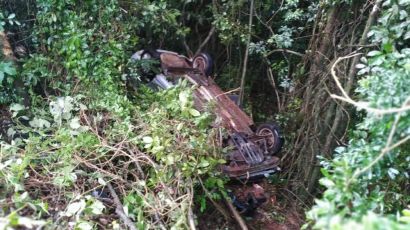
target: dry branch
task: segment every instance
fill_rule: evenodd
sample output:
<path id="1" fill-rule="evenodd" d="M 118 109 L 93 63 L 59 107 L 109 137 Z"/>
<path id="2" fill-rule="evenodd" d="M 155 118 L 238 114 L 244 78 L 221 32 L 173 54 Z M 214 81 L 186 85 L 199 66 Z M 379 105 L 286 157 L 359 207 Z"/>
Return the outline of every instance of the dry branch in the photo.
<path id="1" fill-rule="evenodd" d="M 248 230 L 248 228 L 245 222 L 238 212 L 229 200 L 225 200 L 226 203 L 233 215 L 235 219 L 238 223 L 241 229 L 244 230 Z"/>
<path id="2" fill-rule="evenodd" d="M 198 55 L 209 41 L 212 36 L 214 33 L 216 29 L 215 26 L 212 26 L 212 27 L 209 32 L 207 36 L 203 42 L 202 42 L 195 53 L 195 55 Z"/>
<path id="3" fill-rule="evenodd" d="M 124 223 L 125 225 L 129 227 L 129 229 L 133 230 L 137 230 L 133 221 L 125 214 L 123 205 L 122 204 L 118 196 L 113 188 L 110 183 L 107 183 L 107 186 L 113 198 L 113 201 L 116 206 L 116 210 L 115 211 Z"/>
<path id="4" fill-rule="evenodd" d="M 304 54 L 294 51 L 287 49 L 275 49 L 273 50 L 272 50 L 265 55 L 268 56 L 269 56 L 274 53 L 279 52 L 287 53 L 291 54 L 301 57 L 305 56 L 304 55 Z"/>
<path id="5" fill-rule="evenodd" d="M 382 115 L 396 113 L 404 112 L 410 110 L 410 105 L 406 102 L 410 101 L 410 97 L 407 98 L 406 101 L 402 107 L 396 108 L 383 109 L 375 108 L 369 106 L 369 102 L 357 101 L 353 100 L 348 94 L 343 87 L 338 78 L 335 71 L 335 68 L 340 61 L 356 56 L 361 55 L 361 53 L 358 53 L 354 54 L 342 57 L 339 57 L 332 66 L 331 70 L 331 74 L 337 86 L 341 92 L 343 96 L 336 95 L 331 93 L 331 97 L 348 103 L 353 105 L 359 109 L 363 109 L 367 111 L 367 112 L 374 113 L 378 115 Z"/>

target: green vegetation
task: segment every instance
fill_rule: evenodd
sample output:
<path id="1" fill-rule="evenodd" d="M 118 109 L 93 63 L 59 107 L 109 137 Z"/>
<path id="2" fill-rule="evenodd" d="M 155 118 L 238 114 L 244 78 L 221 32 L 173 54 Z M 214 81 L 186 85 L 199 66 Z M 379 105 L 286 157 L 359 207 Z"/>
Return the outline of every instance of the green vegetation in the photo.
<path id="1" fill-rule="evenodd" d="M 138 223 L 138 228 L 143 229 L 160 224 L 178 229 L 188 227 L 186 216 L 196 193 L 199 199 L 204 194 L 194 192 L 202 179 L 211 191 L 224 185 L 224 179 L 213 178 L 218 175 L 215 166 L 223 162 L 218 154 L 220 150 L 213 140 L 214 134 L 209 128 L 211 114 L 200 113 L 193 108 L 190 88 L 184 83 L 170 90 L 156 93 L 151 90 L 141 88 L 139 92 L 128 92 L 123 78 L 126 73 L 127 62 L 139 39 L 132 34 L 139 28 L 136 18 L 125 15 L 116 1 L 104 1 L 98 9 L 93 7 L 98 3 L 90 1 L 75 7 L 75 1 L 37 1 L 38 10 L 33 31 L 33 45 L 36 52 L 24 61 L 20 75 L 29 88 L 31 99 L 30 108 L 16 102 L 9 106 L 14 124 L 6 130 L 11 142 L 2 141 L 1 148 L 1 228 L 21 226 L 45 226 L 52 229 L 59 228 L 92 229 L 102 224 L 95 216 L 113 208 L 105 206 L 92 191 L 105 186 L 110 183 L 121 189 L 125 208 L 128 216 Z M 8 76 L 17 74 L 8 61 L 4 71 Z M 110 222 L 108 228 L 121 228 L 119 220 Z"/>
<path id="2" fill-rule="evenodd" d="M 410 136 L 410 117 L 408 112 L 410 99 L 409 79 L 410 67 L 410 50 L 402 43 L 410 38 L 410 24 L 406 15 L 410 10 L 410 1 L 400 1 L 396 3 L 392 1 L 383 3 L 383 12 L 376 26 L 367 35 L 382 49 L 369 51 L 366 57 L 361 58 L 362 63 L 356 66 L 361 69 L 358 74 L 364 76 L 359 82 L 358 93 L 361 100 L 366 101 L 364 108 L 368 113 L 355 129 L 350 138 L 349 146 L 336 148 L 337 154 L 331 162 L 324 162 L 325 167 L 321 170 L 325 177 L 319 181 L 327 188 L 323 194 L 323 198 L 316 201 L 316 204 L 307 216 L 314 220 L 316 228 L 327 228 L 340 229 L 353 227 L 359 229 L 408 229 L 410 226 L 408 205 L 410 200 L 408 171 L 410 164 L 410 146 L 408 141 Z M 397 111 L 393 108 L 402 108 Z"/>
<path id="3" fill-rule="evenodd" d="M 245 109 L 257 122 L 275 120 L 281 124 L 286 140 L 284 150 L 280 153 L 283 172 L 270 180 L 280 195 L 294 198 L 281 201 L 286 207 L 297 206 L 300 213 L 306 214 L 305 227 L 316 229 L 408 229 L 410 225 L 410 112 L 410 39 L 410 0 L 312 1 L 295 0 L 273 1 L 199 1 L 47 0 L 2 0 L 0 4 L 0 32 L 8 38 L 16 60 L 0 53 L 0 229 L 26 228 L 65 229 L 125 229 L 127 224 L 118 217 L 114 203 L 106 202 L 105 188 L 114 188 L 127 215 L 138 229 L 187 229 L 201 221 L 201 213 L 214 207 L 225 194 L 226 178 L 218 172 L 218 165 L 223 164 L 225 151 L 218 140 L 223 130 L 210 128 L 215 116 L 211 111 L 199 112 L 193 106 L 192 87 L 184 80 L 172 89 L 156 92 L 144 86 L 137 68 L 151 68 L 150 63 L 134 63 L 129 60 L 133 52 L 147 47 L 168 49 L 189 55 L 202 51 L 208 51 L 215 59 L 214 74 L 219 85 L 228 91 L 240 86 L 245 57 L 245 49 L 249 46 L 249 58 L 244 81 Z M 266 208 L 274 220 L 287 218 L 275 216 L 277 212 Z M 254 17 L 251 30 L 248 25 L 250 14 Z M 250 2 L 254 2 L 254 11 L 250 13 Z M 248 31 L 252 32 L 249 44 Z"/>

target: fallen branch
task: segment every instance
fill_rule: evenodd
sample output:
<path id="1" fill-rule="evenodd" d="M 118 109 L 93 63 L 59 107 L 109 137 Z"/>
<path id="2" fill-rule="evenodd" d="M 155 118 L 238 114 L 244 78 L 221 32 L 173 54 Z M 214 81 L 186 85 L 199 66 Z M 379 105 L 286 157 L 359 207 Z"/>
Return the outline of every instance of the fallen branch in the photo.
<path id="1" fill-rule="evenodd" d="M 81 163 L 88 167 L 88 168 L 96 170 L 101 173 L 105 175 L 114 179 L 120 180 L 121 181 L 125 183 L 128 183 L 124 179 L 110 172 L 100 168 L 93 164 L 88 162 L 87 160 L 82 158 L 79 156 L 74 154 L 73 156 L 81 165 Z"/>
<path id="2" fill-rule="evenodd" d="M 194 214 L 192 209 L 193 203 L 193 193 L 194 195 L 193 183 L 191 179 L 189 179 L 190 184 L 190 188 L 191 198 L 189 203 L 188 212 L 188 220 L 189 226 L 191 230 L 196 230 L 196 228 L 194 218 Z"/>
<path id="3" fill-rule="evenodd" d="M 245 223 L 245 222 L 238 212 L 229 200 L 225 199 L 225 201 L 227 205 L 232 213 L 235 219 L 238 223 L 241 229 L 244 230 L 248 230 L 248 228 L 246 224 Z"/>
<path id="4" fill-rule="evenodd" d="M 123 206 L 118 196 L 113 188 L 110 183 L 107 183 L 107 186 L 113 198 L 114 204 L 116 205 L 116 209 L 115 211 L 116 213 L 124 223 L 127 226 L 132 230 L 137 230 L 133 221 L 125 214 Z"/>
<path id="5" fill-rule="evenodd" d="M 202 180 L 199 177 L 198 179 L 204 192 L 207 197 L 215 207 L 225 218 L 225 220 L 230 220 L 231 218 L 229 214 L 227 213 L 226 212 L 212 197 L 207 189 L 203 184 Z"/>
<path id="6" fill-rule="evenodd" d="M 217 98 L 220 96 L 229 94 L 233 92 L 238 91 L 241 89 L 239 88 L 235 88 L 237 89 L 230 90 L 223 93 L 219 94 L 216 96 L 214 97 Z"/>
<path id="7" fill-rule="evenodd" d="M 193 211 L 192 210 L 192 206 L 190 205 L 188 209 L 188 220 L 189 226 L 191 230 L 196 230 L 195 224 Z"/>

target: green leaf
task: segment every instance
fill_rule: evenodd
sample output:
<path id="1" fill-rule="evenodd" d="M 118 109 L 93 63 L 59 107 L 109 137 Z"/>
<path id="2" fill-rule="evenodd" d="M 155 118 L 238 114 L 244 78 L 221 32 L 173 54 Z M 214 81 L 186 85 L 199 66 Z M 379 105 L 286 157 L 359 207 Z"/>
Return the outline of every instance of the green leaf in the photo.
<path id="1" fill-rule="evenodd" d="M 328 178 L 329 177 L 330 177 L 329 173 L 325 168 L 321 168 L 320 170 L 323 175 Z"/>
<path id="2" fill-rule="evenodd" d="M 404 209 L 402 212 L 404 216 L 410 217 L 410 210 L 408 209 Z"/>
<path id="3" fill-rule="evenodd" d="M 99 200 L 95 200 L 88 208 L 92 209 L 91 210 L 91 213 L 95 215 L 99 215 L 103 213 L 103 211 L 105 208 L 104 204 L 100 201 Z"/>
<path id="4" fill-rule="evenodd" d="M 104 185 L 102 186 L 106 186 L 106 182 L 103 178 L 99 177 L 97 180 L 99 184 Z"/>
<path id="5" fill-rule="evenodd" d="M 366 65 L 362 64 L 357 64 L 356 67 L 357 69 L 361 69 L 366 67 Z"/>
<path id="6" fill-rule="evenodd" d="M 205 159 L 201 159 L 201 161 L 198 165 L 198 167 L 202 168 L 207 167 L 211 164 L 206 160 Z"/>
<path id="7" fill-rule="evenodd" d="M 196 110 L 191 108 L 190 110 L 189 108 L 189 112 L 192 116 L 196 117 L 200 116 L 200 112 Z"/>
<path id="8" fill-rule="evenodd" d="M 50 122 L 44 119 L 40 118 L 34 117 L 32 121 L 29 122 L 29 125 L 34 128 L 49 128 L 51 126 Z"/>
<path id="9" fill-rule="evenodd" d="M 74 229 L 77 230 L 91 230 L 93 229 L 93 225 L 91 223 L 84 221 L 80 221 L 82 222 L 78 223 Z"/>
<path id="10" fill-rule="evenodd" d="M 200 212 L 203 213 L 205 211 L 206 207 L 206 200 L 205 196 L 201 196 L 200 199 Z"/>
<path id="11" fill-rule="evenodd" d="M 375 50 L 373 51 L 371 51 L 366 55 L 370 57 L 381 55 L 383 53 L 381 51 Z"/>
<path id="12" fill-rule="evenodd" d="M 77 129 L 81 127 L 80 123 L 80 119 L 77 117 L 76 117 L 72 119 L 71 120 L 69 125 L 71 129 Z"/>
<path id="13" fill-rule="evenodd" d="M 12 63 L 9 62 L 5 63 L 4 68 L 3 71 L 9 75 L 13 75 L 12 76 L 17 74 L 16 70 Z"/>
<path id="14" fill-rule="evenodd" d="M 321 178 L 319 181 L 321 185 L 322 185 L 328 188 L 331 187 L 333 187 L 335 185 L 333 181 L 327 178 Z"/>
<path id="15" fill-rule="evenodd" d="M 0 73 L 2 73 L 1 80 L 0 82 L 2 82 L 3 78 L 4 78 L 4 74 L 7 74 L 12 76 L 17 74 L 16 70 L 12 63 L 10 62 L 0 62 Z"/>
<path id="16" fill-rule="evenodd" d="M 77 202 L 74 202 L 68 205 L 65 212 L 62 214 L 65 216 L 70 217 L 75 215 L 83 211 L 86 206 L 86 202 L 83 200 L 81 200 Z"/>
<path id="17" fill-rule="evenodd" d="M 387 44 L 383 44 L 383 50 L 388 53 L 391 53 L 393 50 L 393 44 L 391 43 L 385 43 Z"/>
<path id="18" fill-rule="evenodd" d="M 406 40 L 410 38 L 410 31 L 407 31 L 404 36 L 404 40 Z"/>
<path id="19" fill-rule="evenodd" d="M 13 111 L 17 112 L 25 109 L 25 107 L 23 105 L 14 103 L 14 105 L 13 103 L 10 107 L 10 110 Z"/>
<path id="20" fill-rule="evenodd" d="M 144 143 L 149 144 L 153 142 L 153 141 L 152 137 L 146 136 L 145 136 L 142 138 Z"/>
<path id="21" fill-rule="evenodd" d="M 399 5 L 403 6 L 410 5 L 410 0 L 400 0 L 398 1 Z"/>

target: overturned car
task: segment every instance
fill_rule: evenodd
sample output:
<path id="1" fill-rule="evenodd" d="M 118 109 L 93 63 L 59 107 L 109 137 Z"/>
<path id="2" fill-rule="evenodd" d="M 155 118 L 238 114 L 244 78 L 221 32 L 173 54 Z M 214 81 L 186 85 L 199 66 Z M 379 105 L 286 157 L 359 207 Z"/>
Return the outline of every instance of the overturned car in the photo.
<path id="1" fill-rule="evenodd" d="M 160 73 L 145 73 L 148 77 L 148 83 L 158 89 L 166 89 L 173 86 L 175 77 L 181 77 L 186 79 L 192 84 L 196 86 L 194 92 L 194 106 L 200 111 L 204 109 L 207 103 L 212 102 L 214 105 L 214 113 L 219 121 L 218 125 L 224 127 L 228 132 L 228 138 L 222 142 L 233 150 L 226 157 L 227 163 L 221 167 L 221 171 L 233 180 L 238 180 L 246 182 L 260 179 L 279 171 L 279 159 L 275 154 L 279 152 L 283 143 L 279 128 L 275 123 L 267 123 L 256 126 L 250 117 L 240 108 L 235 100 L 235 96 L 226 94 L 214 81 L 211 77 L 213 61 L 209 55 L 205 53 L 201 53 L 191 58 L 169 51 L 157 49 L 158 50 L 151 50 L 150 49 L 137 51 L 131 58 L 133 60 L 154 59 L 159 60 Z M 233 197 L 234 203 L 240 211 L 248 212 L 250 208 L 255 208 L 265 200 L 259 191 L 257 195 L 254 189 L 250 189 L 243 200 L 237 201 L 236 197 Z"/>

